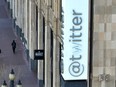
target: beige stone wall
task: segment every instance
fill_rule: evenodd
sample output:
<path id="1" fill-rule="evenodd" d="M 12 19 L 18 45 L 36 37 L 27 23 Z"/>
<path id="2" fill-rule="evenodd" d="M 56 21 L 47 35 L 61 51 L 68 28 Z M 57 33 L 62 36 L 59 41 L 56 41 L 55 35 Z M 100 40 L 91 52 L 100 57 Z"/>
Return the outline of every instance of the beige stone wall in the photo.
<path id="1" fill-rule="evenodd" d="M 93 66 L 92 64 L 93 69 L 92 86 L 93 87 L 115 87 L 116 85 L 115 86 L 116 73 L 115 69 L 116 63 L 116 28 L 115 30 L 116 26 L 116 0 L 94 0 L 94 12 L 93 17 L 94 15 L 93 20 L 94 20 L 93 23 L 94 27 L 93 28 Z M 110 77 L 107 82 L 107 77 L 100 81 L 99 79 L 99 75 L 101 75 L 101 73 L 104 77 L 105 76 L 108 74 L 110 75 Z"/>
<path id="2" fill-rule="evenodd" d="M 57 44 L 61 41 L 59 41 L 60 33 L 59 34 L 60 30 L 60 25 L 59 18 L 60 14 L 59 16 L 60 11 L 59 8 L 60 4 L 59 0 L 54 0 L 54 2 L 52 2 L 52 7 L 51 4 L 51 0 L 45 0 L 45 3 L 44 0 L 41 0 L 41 12 L 42 14 L 45 18 L 45 26 L 46 24 L 45 31 L 46 35 L 45 42 L 46 40 L 45 47 L 46 47 L 45 50 L 45 68 L 44 66 L 45 70 L 45 87 L 52 87 L 50 86 L 53 85 L 53 87 L 59 87 L 60 82 L 59 77 L 60 79 L 59 72 L 59 57 L 60 59 L 59 53 L 59 49 L 58 51 L 59 45 Z M 51 61 L 50 54 L 50 40 L 51 42 L 50 35 L 50 29 L 54 30 L 53 31 L 53 38 L 54 40 L 53 45 L 54 43 L 53 48 L 54 48 L 53 57 L 53 84 L 52 85 L 51 83 L 51 63 L 50 59 Z"/>

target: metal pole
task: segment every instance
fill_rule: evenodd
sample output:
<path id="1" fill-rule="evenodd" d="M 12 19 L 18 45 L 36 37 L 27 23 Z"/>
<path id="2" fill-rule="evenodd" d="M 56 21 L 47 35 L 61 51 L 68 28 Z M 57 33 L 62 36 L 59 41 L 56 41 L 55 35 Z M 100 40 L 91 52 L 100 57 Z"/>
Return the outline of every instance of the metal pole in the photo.
<path id="1" fill-rule="evenodd" d="M 14 87 L 14 80 L 10 80 L 10 87 Z"/>

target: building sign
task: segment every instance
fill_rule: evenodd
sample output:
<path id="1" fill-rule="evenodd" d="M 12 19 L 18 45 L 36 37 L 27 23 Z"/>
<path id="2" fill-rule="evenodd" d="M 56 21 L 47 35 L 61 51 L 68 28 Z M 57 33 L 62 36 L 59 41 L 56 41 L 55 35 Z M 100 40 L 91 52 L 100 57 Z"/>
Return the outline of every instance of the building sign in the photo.
<path id="1" fill-rule="evenodd" d="M 35 60 L 39 60 L 44 59 L 44 50 L 34 50 L 34 58 Z"/>
<path id="2" fill-rule="evenodd" d="M 89 22 L 89 0 L 65 0 L 63 1 L 64 17 L 64 25 L 63 32 L 64 30 L 63 41 L 63 48 L 62 50 L 63 56 L 61 57 L 62 61 L 62 65 L 64 66 L 61 66 L 63 70 L 61 70 L 61 73 L 65 81 L 66 80 L 86 80 L 88 76 L 88 38 Z"/>

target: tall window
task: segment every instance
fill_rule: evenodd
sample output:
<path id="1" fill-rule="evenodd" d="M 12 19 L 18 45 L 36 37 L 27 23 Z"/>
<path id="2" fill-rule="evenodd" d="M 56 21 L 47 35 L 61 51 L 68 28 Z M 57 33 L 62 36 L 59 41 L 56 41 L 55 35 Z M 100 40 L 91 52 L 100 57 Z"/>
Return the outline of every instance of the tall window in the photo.
<path id="1" fill-rule="evenodd" d="M 45 17 L 43 15 L 43 49 L 45 53 Z M 45 81 L 45 67 L 44 69 L 45 65 L 45 60 L 43 60 L 43 84 L 45 83 L 44 79 Z"/>
<path id="2" fill-rule="evenodd" d="M 53 6 L 53 0 L 51 0 L 51 9 Z"/>
<path id="3" fill-rule="evenodd" d="M 53 51 L 54 53 L 53 48 L 53 32 L 51 28 L 51 47 L 50 45 L 51 49 L 50 55 L 51 59 L 51 87 L 53 87 Z"/>
<path id="4" fill-rule="evenodd" d="M 45 51 L 45 17 L 43 17 L 43 48 Z"/>
<path id="5" fill-rule="evenodd" d="M 36 43 L 38 49 L 38 6 L 36 6 Z"/>

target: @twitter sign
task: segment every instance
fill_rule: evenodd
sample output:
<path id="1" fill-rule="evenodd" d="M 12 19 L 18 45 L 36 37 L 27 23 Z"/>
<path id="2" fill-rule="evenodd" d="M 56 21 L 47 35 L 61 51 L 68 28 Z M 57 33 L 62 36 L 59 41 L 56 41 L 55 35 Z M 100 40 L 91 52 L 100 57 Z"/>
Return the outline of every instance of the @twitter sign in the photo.
<path id="1" fill-rule="evenodd" d="M 63 47 L 64 49 L 62 50 L 63 56 L 61 57 L 62 61 L 62 62 L 61 66 L 63 70 L 60 70 L 64 72 L 61 72 L 62 77 L 63 75 L 64 80 L 86 80 L 88 77 L 88 39 L 89 33 L 88 35 L 89 25 L 89 0 L 64 0 L 63 4 L 64 14 L 64 27 L 63 32 L 64 30 L 63 41 Z"/>

